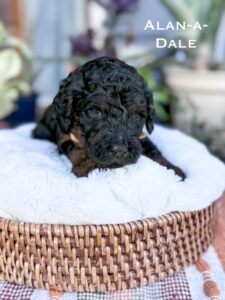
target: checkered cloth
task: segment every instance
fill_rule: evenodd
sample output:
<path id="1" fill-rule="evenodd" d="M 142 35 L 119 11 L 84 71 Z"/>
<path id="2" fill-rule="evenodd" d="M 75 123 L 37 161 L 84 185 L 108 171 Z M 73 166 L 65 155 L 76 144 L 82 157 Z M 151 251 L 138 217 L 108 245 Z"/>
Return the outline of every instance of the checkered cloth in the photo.
<path id="1" fill-rule="evenodd" d="M 0 300 L 30 300 L 33 293 L 33 289 L 20 285 L 13 284 L 6 282 L 2 282 L 1 280 L 0 289 Z"/>

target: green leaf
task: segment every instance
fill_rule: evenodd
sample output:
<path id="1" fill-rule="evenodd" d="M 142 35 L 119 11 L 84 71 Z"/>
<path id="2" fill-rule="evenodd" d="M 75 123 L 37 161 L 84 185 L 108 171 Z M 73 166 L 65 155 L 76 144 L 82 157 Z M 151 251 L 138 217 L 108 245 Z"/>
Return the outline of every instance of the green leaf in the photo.
<path id="1" fill-rule="evenodd" d="M 20 74 L 22 70 L 22 61 L 21 57 L 17 51 L 13 49 L 6 49 L 1 51 L 0 52 L 0 82 L 5 82 L 20 75 Z"/>
<path id="2" fill-rule="evenodd" d="M 181 22 L 185 21 L 187 23 L 193 23 L 196 21 L 195 17 L 193 13 L 190 9 L 190 7 L 188 3 L 184 1 L 180 0 L 161 0 L 162 3 L 167 7 L 170 12 L 174 17 L 177 21 Z"/>
<path id="3" fill-rule="evenodd" d="M 31 50 L 23 41 L 18 38 L 17 38 L 13 36 L 9 36 L 7 39 L 7 45 L 11 46 L 9 47 L 18 48 L 21 52 L 21 53 L 26 59 L 31 60 L 34 58 Z"/>
<path id="4" fill-rule="evenodd" d="M 169 115 L 161 105 L 156 105 L 156 113 L 158 116 L 162 121 L 167 122 L 170 120 L 170 116 Z"/>
<path id="5" fill-rule="evenodd" d="M 1 86 L 0 84 L 0 119 L 2 119 L 8 115 L 13 111 L 14 107 L 15 100 L 17 99 L 18 95 L 18 93 L 16 89 L 8 89 L 8 87 L 6 86 Z"/>

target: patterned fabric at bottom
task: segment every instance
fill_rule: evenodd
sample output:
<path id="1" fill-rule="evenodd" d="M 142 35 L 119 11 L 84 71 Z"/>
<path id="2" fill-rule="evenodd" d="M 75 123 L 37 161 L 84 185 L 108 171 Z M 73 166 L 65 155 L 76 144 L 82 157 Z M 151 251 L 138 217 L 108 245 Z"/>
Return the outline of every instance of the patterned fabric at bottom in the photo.
<path id="1" fill-rule="evenodd" d="M 33 293 L 33 289 L 31 288 L 20 285 L 18 285 L 6 282 L 1 282 L 0 293 L 0 300 L 20 300 L 18 299 L 25 300 L 30 300 Z"/>
<path id="2" fill-rule="evenodd" d="M 188 283 L 185 273 L 186 272 L 182 272 L 177 275 L 166 279 L 155 284 L 153 284 L 143 288 L 134 289 L 130 290 L 126 290 L 118 292 L 94 293 L 62 293 L 51 291 L 51 292 L 35 290 L 23 286 L 19 286 L 15 284 L 5 283 L 7 282 L 2 283 L 2 287 L 0 293 L 0 300 L 48 300 L 52 299 L 69 300 L 123 300 L 144 300 L 146 299 L 151 300 L 160 299 L 165 300 L 169 299 L 178 300 L 187 300 L 192 299 Z"/>
<path id="3" fill-rule="evenodd" d="M 204 275 L 194 266 L 188 267 L 185 271 L 161 281 L 142 288 L 127 290 L 116 292 L 94 293 L 63 293 L 55 291 L 48 291 L 26 287 L 2 281 L 0 281 L 0 300 L 158 300 L 207 300 L 212 299 L 221 300 L 225 300 L 225 273 L 223 269 L 223 265 L 213 246 L 210 246 L 206 253 L 203 256 L 204 260 L 207 261 L 211 268 L 211 274 L 214 281 L 218 285 L 220 292 L 220 297 L 207 297 L 204 291 Z"/>

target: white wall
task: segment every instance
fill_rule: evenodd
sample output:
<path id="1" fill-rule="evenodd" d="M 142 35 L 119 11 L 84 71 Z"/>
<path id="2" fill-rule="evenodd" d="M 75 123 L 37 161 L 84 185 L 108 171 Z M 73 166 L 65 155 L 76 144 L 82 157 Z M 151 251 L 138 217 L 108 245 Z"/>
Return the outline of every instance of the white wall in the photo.
<path id="1" fill-rule="evenodd" d="M 34 88 L 40 95 L 39 100 L 39 104 L 45 106 L 51 102 L 58 89 L 59 81 L 65 77 L 68 73 L 70 68 L 70 63 L 64 61 L 70 57 L 70 46 L 68 36 L 81 33 L 86 21 L 85 18 L 85 1 L 81 0 L 25 0 L 28 27 L 29 39 L 33 49 L 35 56 L 46 59 L 44 61 L 38 60 L 35 64 L 34 72 L 41 71 L 34 84 Z M 54 60 L 54 58 L 59 58 L 62 60 Z M 48 62 L 45 61 L 49 58 Z"/>

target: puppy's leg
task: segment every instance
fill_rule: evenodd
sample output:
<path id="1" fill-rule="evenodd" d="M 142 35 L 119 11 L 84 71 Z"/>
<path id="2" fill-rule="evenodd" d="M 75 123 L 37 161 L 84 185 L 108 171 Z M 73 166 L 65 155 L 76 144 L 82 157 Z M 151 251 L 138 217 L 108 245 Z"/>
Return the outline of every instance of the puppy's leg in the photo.
<path id="1" fill-rule="evenodd" d="M 156 146 L 152 143 L 148 137 L 145 137 L 140 139 L 142 147 L 142 154 L 157 162 L 168 169 L 170 169 L 174 170 L 175 174 L 181 177 L 182 179 L 182 181 L 184 181 L 186 177 L 183 171 L 179 168 L 170 163 L 167 159 L 163 157 L 161 153 Z"/>
<path id="2" fill-rule="evenodd" d="M 71 133 L 63 136 L 59 139 L 58 145 L 60 152 L 65 154 L 69 158 L 72 163 L 72 172 L 78 177 L 88 176 L 89 172 L 97 168 L 100 168 L 100 166 L 88 156 L 84 145 L 85 142 L 82 136 L 82 133 L 80 129 L 73 129 Z"/>

